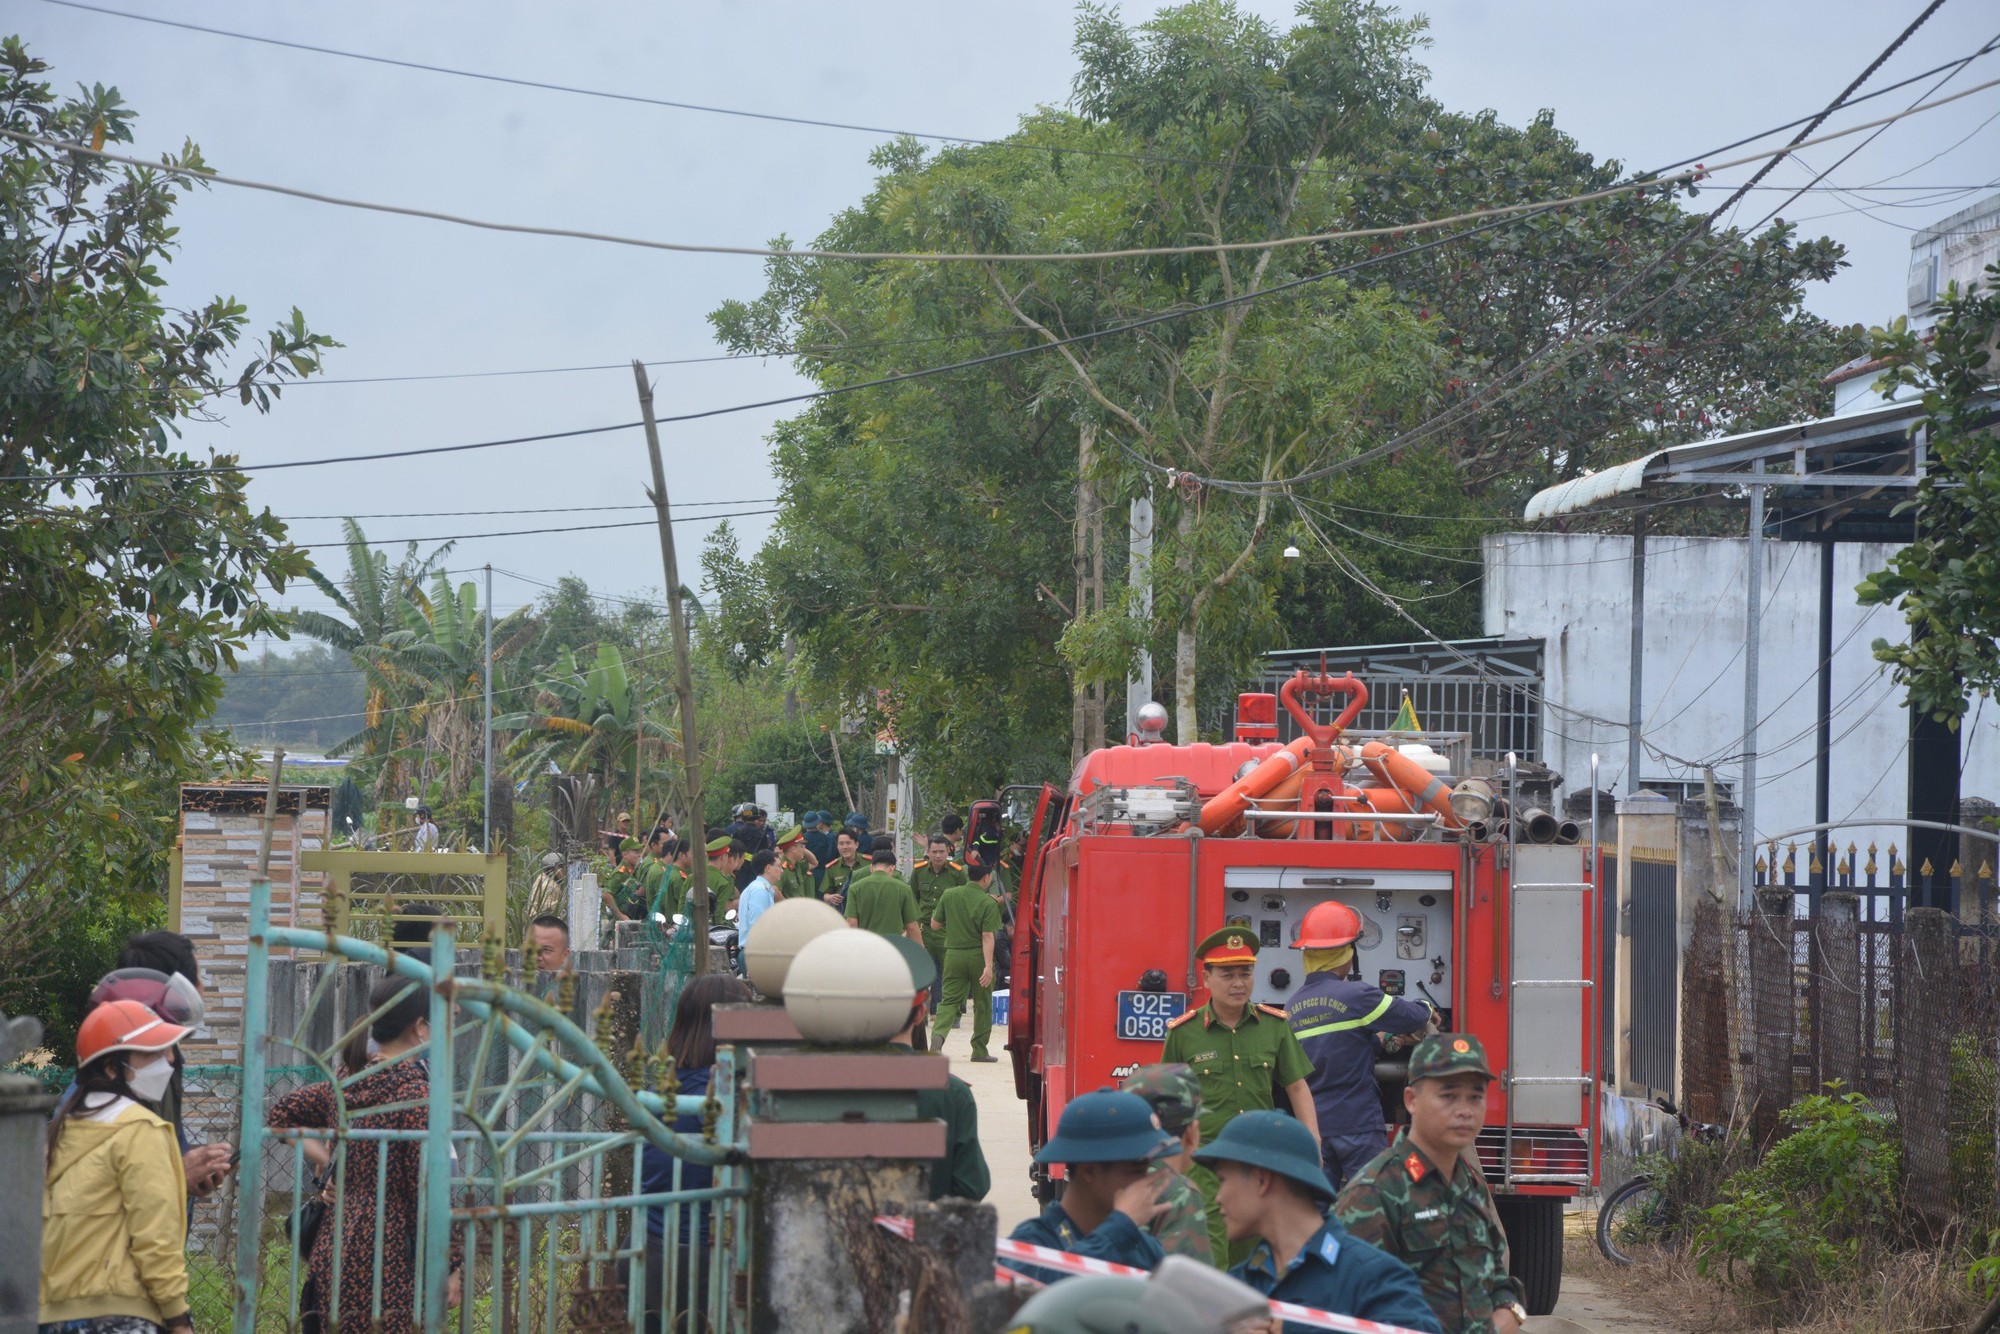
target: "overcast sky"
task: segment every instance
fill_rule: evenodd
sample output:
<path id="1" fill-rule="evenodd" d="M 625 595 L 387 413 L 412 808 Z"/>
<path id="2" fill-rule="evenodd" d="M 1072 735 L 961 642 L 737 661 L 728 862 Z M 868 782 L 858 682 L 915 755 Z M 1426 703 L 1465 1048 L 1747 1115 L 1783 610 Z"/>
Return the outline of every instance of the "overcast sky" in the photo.
<path id="1" fill-rule="evenodd" d="M 53 66 L 57 86 L 113 84 L 140 113 L 137 150 L 150 156 L 193 138 L 216 170 L 325 192 L 503 220 L 677 240 L 757 245 L 781 233 L 807 240 L 870 186 L 873 135 L 610 102 L 294 51 L 26 0 L 8 0 L 6 26 Z M 1071 7 L 1045 1 L 702 4 L 386 3 L 275 6 L 239 0 L 174 5 L 107 4 L 238 31 L 489 73 L 729 107 L 965 136 L 1003 137 L 1032 106 L 1065 102 L 1073 72 Z M 329 380 L 519 370 L 714 356 L 706 314 L 722 300 L 761 291 L 760 260 L 658 253 L 570 240 L 500 235 L 218 187 L 184 200 L 171 295 L 184 303 L 231 293 L 265 323 L 295 306 L 345 346 L 326 359 Z M 1431 93 L 1455 110 L 1491 108 L 1516 125 L 1546 106 L 1586 150 L 1636 168 L 1662 165 L 1808 113 L 1827 103 L 1920 8 L 1915 0 L 1761 0 L 1757 3 L 1447 0 L 1429 4 Z M 268 418 L 232 405 L 223 424 L 191 428 L 189 443 L 232 450 L 251 463 L 460 442 L 629 421 L 638 415 L 629 369 L 581 373 L 299 386 Z M 454 456 L 253 474 L 251 490 L 338 571 L 338 516 L 642 504 L 647 468 L 642 435 L 632 431 Z M 1879 323 L 1903 310 L 1909 233 L 1982 197 L 1877 187 L 1865 195 L 1809 195 L 1788 212 L 1847 245 L 1852 267 L 1811 297 L 1812 309 L 1834 321 Z M 1981 187 L 1998 177 L 2000 88 L 1895 125 L 1831 177 L 1841 185 Z M 662 582 L 654 533 L 640 528 L 460 541 L 450 568 L 494 567 L 546 583 L 573 572 L 602 594 L 656 593 Z M 764 438 L 781 411 L 763 409 L 668 429 L 669 492 L 688 515 L 765 507 L 773 493 Z M 779 397 L 809 388 L 780 362 L 741 361 L 657 368 L 662 414 Z M 1873 88 L 1971 52 L 2000 28 L 1991 5 L 1954 0 L 1877 74 Z M 646 518 L 642 511 L 365 519 L 371 538 L 426 537 Z M 496 604 L 504 612 L 534 599 L 536 584 L 496 575 Z M 1869 120 L 1912 102 L 1928 80 L 1835 121 Z M 2000 76 L 2000 55 L 1963 71 L 1945 93 Z M 687 523 L 679 550 L 688 577 L 706 524 Z M 734 519 L 747 551 L 762 541 L 768 518 Z M 1807 155 L 1821 169 L 1847 149 L 1843 143 Z M 1246 5 L 1283 23 L 1288 4 Z M 1747 223 L 1783 197 L 1759 194 Z M 325 605 L 310 588 L 290 605 Z M 1773 181 L 1807 179 L 1789 163 Z"/>

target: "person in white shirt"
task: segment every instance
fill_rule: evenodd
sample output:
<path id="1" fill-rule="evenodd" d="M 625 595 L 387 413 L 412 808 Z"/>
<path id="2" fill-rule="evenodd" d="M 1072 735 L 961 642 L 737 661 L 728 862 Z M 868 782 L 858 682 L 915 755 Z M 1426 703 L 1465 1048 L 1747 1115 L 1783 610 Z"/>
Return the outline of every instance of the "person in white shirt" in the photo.
<path id="1" fill-rule="evenodd" d="M 412 850 L 418 852 L 438 851 L 440 844 L 440 836 L 438 826 L 433 821 L 430 809 L 427 805 L 419 805 L 415 812 L 417 821 L 414 832 Z"/>

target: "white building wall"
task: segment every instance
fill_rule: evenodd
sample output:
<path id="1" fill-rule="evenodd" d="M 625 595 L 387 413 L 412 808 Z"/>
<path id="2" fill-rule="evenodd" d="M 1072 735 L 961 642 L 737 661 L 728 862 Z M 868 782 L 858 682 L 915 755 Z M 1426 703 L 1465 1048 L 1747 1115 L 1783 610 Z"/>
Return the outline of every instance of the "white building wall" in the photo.
<path id="1" fill-rule="evenodd" d="M 1624 793 L 1630 673 L 1631 540 L 1618 535 L 1500 534 L 1485 538 L 1484 628 L 1486 635 L 1541 638 L 1545 644 L 1545 757 L 1575 790 L 1587 785 L 1591 752 L 1601 756 L 1600 785 Z M 1747 540 L 1656 536 L 1648 539 L 1642 693 L 1645 740 L 1674 759 L 1648 753 L 1640 778 L 1701 781 L 1699 762 L 1714 763 L 1718 780 L 1741 793 Z M 1870 652 L 1874 638 L 1900 638 L 1904 623 L 1893 609 L 1856 606 L 1852 591 L 1865 575 L 1883 567 L 1893 546 L 1843 543 L 1834 548 L 1831 819 L 1901 818 L 1905 810 L 1907 715 L 1900 690 Z M 1766 540 L 1763 552 L 1757 825 L 1767 835 L 1813 823 L 1819 545 Z M 1979 716 L 1964 727 L 1962 795 L 2000 797 L 2000 705 L 1974 703 Z M 1901 830 L 1883 829 L 1874 835 L 1881 844 L 1908 842 Z M 1869 834 L 1851 836 L 1865 848 Z"/>

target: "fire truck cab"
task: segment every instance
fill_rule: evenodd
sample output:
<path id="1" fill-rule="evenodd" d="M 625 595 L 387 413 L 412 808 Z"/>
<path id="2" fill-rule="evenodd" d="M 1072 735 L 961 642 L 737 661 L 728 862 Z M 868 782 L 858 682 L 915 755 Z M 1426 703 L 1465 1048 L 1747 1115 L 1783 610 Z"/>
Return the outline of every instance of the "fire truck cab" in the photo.
<path id="1" fill-rule="evenodd" d="M 1430 1000 L 1448 1030 L 1477 1034 L 1498 1076 L 1475 1149 L 1493 1189 L 1533 1314 L 1552 1309 L 1561 1280 L 1563 1202 L 1596 1181 L 1598 1008 L 1592 1003 L 1599 885 L 1595 835 L 1527 806 L 1505 772 L 1492 781 L 1444 773 L 1427 746 L 1358 738 L 1346 730 L 1368 696 L 1358 679 L 1300 672 L 1273 695 L 1241 696 L 1236 740 L 1226 744 L 1165 745 L 1155 732 L 1086 755 L 1064 789 L 1042 788 L 1029 834 L 1013 936 L 1008 1045 L 1035 1148 L 1045 1141 L 1070 1098 L 1115 1084 L 1134 1067 L 1158 1061 L 1169 1021 L 1207 1000 L 1192 953 L 1198 939 L 1225 925 L 1241 925 L 1260 941 L 1254 1002 L 1283 1006 L 1304 979 L 1303 956 L 1292 944 L 1305 911 L 1328 899 L 1348 903 L 1364 920 L 1355 965 L 1386 992 Z M 1382 1056 L 1375 1067 L 1386 1126 L 1401 1121 L 1406 1053 Z M 1282 747 L 1275 736 L 1280 699 L 1301 735 Z M 1345 699 L 1337 717 L 1324 721 L 1318 701 Z M 1038 1178 L 1037 1194 L 1047 1197 L 1056 1184 Z"/>

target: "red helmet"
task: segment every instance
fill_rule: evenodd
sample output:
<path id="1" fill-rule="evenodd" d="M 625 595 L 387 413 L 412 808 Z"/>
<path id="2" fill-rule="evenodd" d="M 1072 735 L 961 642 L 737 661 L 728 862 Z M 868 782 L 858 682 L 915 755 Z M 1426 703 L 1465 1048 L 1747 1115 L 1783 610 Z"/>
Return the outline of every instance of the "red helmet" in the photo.
<path id="1" fill-rule="evenodd" d="M 77 1063 L 80 1068 L 107 1054 L 122 1051 L 155 1052 L 171 1047 L 187 1036 L 190 1030 L 161 1018 L 148 1006 L 137 1000 L 121 999 L 106 1001 L 90 1011 L 80 1027 L 77 1039 Z"/>
<path id="2" fill-rule="evenodd" d="M 199 1029 L 205 1024 L 205 1008 L 199 990 L 182 973 L 167 974 L 148 968 L 133 967 L 114 970 L 101 979 L 89 998 L 91 1007 L 113 1000 L 135 1000 L 145 1005 L 161 1018 L 171 1023 L 192 1029 Z"/>
<path id="3" fill-rule="evenodd" d="M 1318 949 L 1332 949 L 1350 945 L 1362 932 L 1362 919 L 1356 910 L 1343 903 L 1329 901 L 1317 905 L 1306 913 L 1301 923 L 1299 937 L 1294 943 L 1295 948 Z"/>

